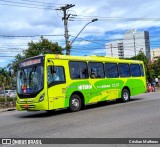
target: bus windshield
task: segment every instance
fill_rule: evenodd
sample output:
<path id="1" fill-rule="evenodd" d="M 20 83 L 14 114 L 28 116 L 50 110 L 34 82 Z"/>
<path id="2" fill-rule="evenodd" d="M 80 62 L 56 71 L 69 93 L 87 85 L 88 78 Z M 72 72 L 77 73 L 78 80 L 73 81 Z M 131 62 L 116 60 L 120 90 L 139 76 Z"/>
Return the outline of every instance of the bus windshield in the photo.
<path id="1" fill-rule="evenodd" d="M 41 90 L 42 90 L 44 84 L 43 75 L 44 77 L 43 70 L 43 66 L 41 65 L 36 65 L 32 66 L 29 66 L 24 68 L 20 68 L 18 71 L 17 80 L 17 90 L 18 94 L 28 94 L 35 93 Z"/>

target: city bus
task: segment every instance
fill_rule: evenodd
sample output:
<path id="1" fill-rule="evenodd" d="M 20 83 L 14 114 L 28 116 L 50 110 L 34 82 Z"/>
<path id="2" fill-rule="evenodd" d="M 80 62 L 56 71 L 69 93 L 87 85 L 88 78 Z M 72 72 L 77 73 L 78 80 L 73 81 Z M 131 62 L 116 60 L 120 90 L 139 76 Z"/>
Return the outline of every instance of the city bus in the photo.
<path id="1" fill-rule="evenodd" d="M 17 110 L 37 111 L 41 110 L 45 110 L 49 112 L 59 109 L 68 108 L 73 112 L 78 111 L 85 107 L 87 105 L 104 101 L 113 101 L 115 100 L 123 102 L 127 102 L 130 100 L 130 96 L 134 96 L 146 92 L 146 77 L 145 72 L 144 65 L 142 61 L 134 60 L 128 60 L 116 58 L 107 57 L 89 56 L 73 56 L 50 54 L 46 54 L 29 58 L 19 63 L 17 75 L 17 100 L 16 104 Z"/>

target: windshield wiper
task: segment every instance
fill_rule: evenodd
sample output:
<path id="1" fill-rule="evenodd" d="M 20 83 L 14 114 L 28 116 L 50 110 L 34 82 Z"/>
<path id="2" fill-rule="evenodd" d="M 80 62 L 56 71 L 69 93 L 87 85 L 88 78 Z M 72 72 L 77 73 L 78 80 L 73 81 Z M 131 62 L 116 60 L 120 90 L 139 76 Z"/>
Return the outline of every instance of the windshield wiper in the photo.
<path id="1" fill-rule="evenodd" d="M 35 73 L 37 67 L 36 66 L 32 67 L 32 68 L 29 74 L 29 86 L 32 80 L 32 72 Z"/>

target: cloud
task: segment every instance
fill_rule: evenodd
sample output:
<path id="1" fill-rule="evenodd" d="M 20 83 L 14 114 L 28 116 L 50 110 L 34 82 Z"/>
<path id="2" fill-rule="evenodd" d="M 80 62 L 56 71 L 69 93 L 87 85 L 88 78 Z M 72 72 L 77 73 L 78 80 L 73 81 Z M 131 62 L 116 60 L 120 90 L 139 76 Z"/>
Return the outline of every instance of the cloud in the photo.
<path id="1" fill-rule="evenodd" d="M 97 49 L 95 50 L 91 53 L 96 54 L 101 54 L 105 55 L 106 54 L 106 50 L 104 49 Z"/>
<path id="2" fill-rule="evenodd" d="M 84 45 L 88 45 L 92 42 L 86 41 L 76 41 L 75 40 L 74 45 L 81 45 L 79 46 Z"/>
<path id="3" fill-rule="evenodd" d="M 118 38 L 122 38 L 124 31 L 135 28 L 143 30 L 149 30 L 155 33 L 154 29 L 151 30 L 150 28 L 156 27 L 157 31 L 160 27 L 160 21 L 152 20 L 149 21 L 149 18 L 159 18 L 159 9 L 160 1 L 156 0 L 140 0 L 142 1 L 136 0 L 131 1 L 125 0 L 118 1 L 116 0 L 103 0 L 99 1 L 95 0 L 79 0 L 75 1 L 71 0 L 69 1 L 63 0 L 59 0 L 55 2 L 49 0 L 44 3 L 53 3 L 49 6 L 54 10 L 38 9 L 31 9 L 23 7 L 14 7 L 1 5 L 0 8 L 1 15 L 0 30 L 0 35 L 19 35 L 21 36 L 47 34 L 59 34 L 63 36 L 57 36 L 45 37 L 52 41 L 59 42 L 60 45 L 65 46 L 64 29 L 64 23 L 62 20 L 63 12 L 55 9 L 65 5 L 66 4 L 76 4 L 73 8 L 69 9 L 68 13 L 72 14 L 76 14 L 74 21 L 68 21 L 68 27 L 69 35 L 72 35 L 74 37 L 69 37 L 70 41 L 77 35 L 84 26 L 94 18 L 100 19 L 96 22 L 88 24 L 80 34 L 78 37 L 90 40 L 100 40 L 95 42 L 78 41 L 78 40 L 74 42 L 74 46 L 84 46 L 88 48 L 90 47 L 94 48 L 91 53 L 103 53 L 103 50 L 96 48 L 105 48 L 106 40 L 113 40 Z M 10 48 L 11 46 L 21 48 L 19 47 L 25 48 L 27 47 L 27 43 L 33 39 L 38 41 L 39 37 L 33 38 L 14 38 L 10 39 L 0 37 L 0 47 Z M 148 18 L 148 20 L 134 21 L 129 21 L 124 19 L 126 18 Z M 11 55 L 15 53 L 8 49 L 7 55 Z M 6 61 L 6 64 L 8 64 L 8 59 L 4 58 L 0 60 Z M 0 52 L 2 55 L 2 49 L 0 48 Z M 22 43 L 25 46 L 21 46 Z"/>
<path id="4" fill-rule="evenodd" d="M 5 59 L 0 59 L 0 63 L 4 63 L 5 61 Z"/>

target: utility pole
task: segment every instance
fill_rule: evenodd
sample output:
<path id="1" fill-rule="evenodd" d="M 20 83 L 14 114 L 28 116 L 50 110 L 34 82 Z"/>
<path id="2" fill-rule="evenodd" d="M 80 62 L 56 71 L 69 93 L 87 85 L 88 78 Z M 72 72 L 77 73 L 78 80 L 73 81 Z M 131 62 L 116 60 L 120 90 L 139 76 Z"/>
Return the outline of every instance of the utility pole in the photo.
<path id="1" fill-rule="evenodd" d="M 113 55 L 112 44 L 110 45 L 111 49 L 111 55 L 113 58 Z"/>
<path id="2" fill-rule="evenodd" d="M 66 55 L 70 55 L 70 46 L 69 42 L 68 27 L 68 19 L 70 16 L 70 14 L 67 14 L 67 10 L 75 6 L 75 5 L 70 4 L 66 4 L 65 6 L 60 7 L 60 9 L 55 9 L 58 10 L 62 10 L 64 15 L 62 18 L 62 22 L 64 19 L 64 28 L 65 34 L 64 34 L 66 46 L 65 49 L 66 47 Z"/>
<path id="3" fill-rule="evenodd" d="M 135 33 L 133 31 L 133 35 L 134 45 L 134 49 L 135 55 L 136 57 L 136 52 L 135 39 Z"/>

